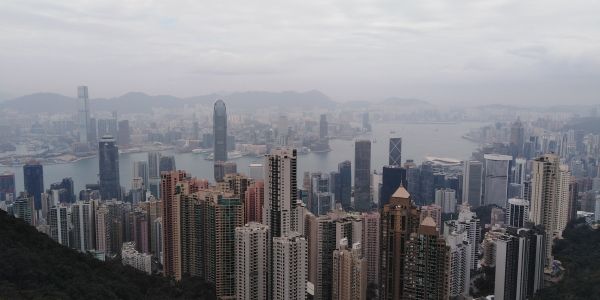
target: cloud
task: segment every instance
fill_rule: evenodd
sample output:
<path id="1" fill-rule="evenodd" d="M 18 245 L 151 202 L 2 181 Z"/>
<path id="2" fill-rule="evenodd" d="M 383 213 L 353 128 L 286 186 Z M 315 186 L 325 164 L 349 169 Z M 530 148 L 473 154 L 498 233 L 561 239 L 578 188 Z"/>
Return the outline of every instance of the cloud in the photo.
<path id="1" fill-rule="evenodd" d="M 0 13 L 0 90 L 16 95 L 39 91 L 72 93 L 73 87 L 85 81 L 99 96 L 109 97 L 133 90 L 181 96 L 227 90 L 294 90 L 319 89 L 339 100 L 363 99 L 410 95 L 440 103 L 451 101 L 475 102 L 511 87 L 506 84 L 518 80 L 520 90 L 528 90 L 522 84 L 547 87 L 547 92 L 514 94 L 502 100 L 515 103 L 526 101 L 546 101 L 571 89 L 567 82 L 584 87 L 570 91 L 575 100 L 587 101 L 600 91 L 589 79 L 598 74 L 600 22 L 600 3 L 592 0 L 574 0 L 567 3 L 558 0 L 422 1 L 364 0 L 281 1 L 269 0 L 245 1 L 203 1 L 189 0 L 167 1 L 128 0 L 78 1 L 56 0 L 4 0 Z M 474 84 L 485 87 L 465 92 L 461 90 Z"/>

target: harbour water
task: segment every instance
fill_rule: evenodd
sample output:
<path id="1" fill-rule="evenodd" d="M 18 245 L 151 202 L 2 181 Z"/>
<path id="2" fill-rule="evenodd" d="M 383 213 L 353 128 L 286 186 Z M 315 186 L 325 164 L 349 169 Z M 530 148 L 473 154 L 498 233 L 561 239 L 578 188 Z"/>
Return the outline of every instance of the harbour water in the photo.
<path id="1" fill-rule="evenodd" d="M 418 163 L 428 156 L 448 157 L 461 160 L 469 158 L 471 154 L 479 146 L 474 142 L 461 137 L 472 129 L 481 127 L 487 124 L 470 122 L 453 124 L 405 123 L 373 123 L 373 132 L 357 137 L 361 139 L 369 139 L 373 141 L 372 148 L 372 158 L 371 169 L 380 170 L 382 166 L 388 163 L 388 145 L 390 137 L 402 137 L 402 160 L 413 159 Z M 329 172 L 337 169 L 337 164 L 342 161 L 350 160 L 354 166 L 354 140 L 330 140 L 331 151 L 323 153 L 311 153 L 298 156 L 298 184 L 302 183 L 302 176 L 305 171 L 314 172 Z M 44 165 L 44 180 L 45 188 L 49 187 L 51 183 L 60 181 L 63 177 L 73 177 L 76 192 L 84 188 L 86 183 L 96 183 L 98 179 L 98 157 L 93 157 L 80 160 L 72 163 Z M 188 171 L 194 177 L 213 179 L 213 170 L 212 161 L 205 160 L 203 155 L 165 151 L 164 155 L 174 155 L 177 168 Z M 134 161 L 147 160 L 147 153 L 120 154 L 119 160 L 121 185 L 130 188 Z M 262 159 L 253 157 L 243 157 L 235 160 L 239 172 L 246 173 L 250 163 L 262 163 Z M 23 191 L 23 174 L 22 167 L 0 167 L 0 173 L 7 170 L 15 173 L 17 191 Z"/>

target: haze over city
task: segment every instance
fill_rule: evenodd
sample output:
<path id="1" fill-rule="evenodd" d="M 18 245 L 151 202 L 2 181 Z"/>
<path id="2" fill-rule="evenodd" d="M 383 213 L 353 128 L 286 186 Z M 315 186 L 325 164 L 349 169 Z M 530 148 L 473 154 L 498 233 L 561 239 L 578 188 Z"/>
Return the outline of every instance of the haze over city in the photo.
<path id="1" fill-rule="evenodd" d="M 387 1 L 226 1 L 8 1 L 2 3 L 0 11 L 0 99 L 8 99 L 37 92 L 52 92 L 73 96 L 73 86 L 84 83 L 95 88 L 92 97 L 111 98 L 133 91 L 186 97 L 219 92 L 254 91 L 319 90 L 339 102 L 362 100 L 373 101 L 389 97 L 416 98 L 443 105 L 466 104 L 528 104 L 537 105 L 560 104 L 567 101 L 571 104 L 591 104 L 598 103 L 600 67 L 600 26 L 598 16 L 600 5 L 597 1 L 425 1 L 409 2 Z"/>

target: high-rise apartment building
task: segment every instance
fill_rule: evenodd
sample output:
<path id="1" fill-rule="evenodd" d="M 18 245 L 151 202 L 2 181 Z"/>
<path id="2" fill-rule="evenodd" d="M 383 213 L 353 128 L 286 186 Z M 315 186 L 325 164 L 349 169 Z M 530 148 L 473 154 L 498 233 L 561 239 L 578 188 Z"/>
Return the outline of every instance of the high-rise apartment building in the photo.
<path id="1" fill-rule="evenodd" d="M 450 297 L 457 297 L 461 296 L 465 297 L 469 295 L 470 284 L 471 276 L 470 278 L 471 254 L 471 247 L 477 247 L 477 245 L 471 245 L 466 236 L 466 232 L 459 233 L 455 231 L 444 237 L 449 248 L 449 270 L 448 274 L 449 278 L 449 286 L 448 293 Z"/>
<path id="2" fill-rule="evenodd" d="M 273 300 L 302 300 L 306 299 L 306 294 L 308 275 L 308 245 L 306 239 L 296 232 L 289 235 L 273 238 L 272 247 L 272 277 L 271 294 Z"/>
<path id="3" fill-rule="evenodd" d="M 485 164 L 485 178 L 484 187 L 485 191 L 484 198 L 484 203 L 487 205 L 494 204 L 500 207 L 505 208 L 508 197 L 508 182 L 509 168 L 512 158 L 511 156 L 495 154 L 484 154 Z"/>
<path id="4" fill-rule="evenodd" d="M 171 276 L 178 280 L 182 278 L 181 259 L 182 252 L 181 249 L 181 199 L 178 195 L 176 187 L 178 183 L 186 178 L 187 174 L 183 171 L 166 172 L 161 174 L 161 198 L 163 205 L 162 223 L 163 233 L 163 268 L 165 276 Z"/>
<path id="5" fill-rule="evenodd" d="M 416 232 L 419 227 L 420 213 L 419 209 L 413 202 L 410 195 L 404 187 L 399 187 L 392 196 L 388 204 L 385 205 L 381 211 L 380 243 L 381 247 L 380 254 L 380 299 L 387 300 L 404 299 L 404 289 L 405 269 L 406 243 L 409 239 L 411 234 Z"/>
<path id="6" fill-rule="evenodd" d="M 20 218 L 30 225 L 34 227 L 37 223 L 36 213 L 35 212 L 34 197 L 22 192 L 16 199 L 13 204 L 13 214 L 16 218 Z"/>
<path id="7" fill-rule="evenodd" d="M 283 236 L 293 231 L 299 232 L 304 229 L 298 228 L 294 228 L 298 225 L 294 224 L 292 215 L 295 208 L 297 197 L 297 182 L 296 178 L 297 168 L 297 154 L 295 149 L 287 148 L 275 148 L 270 154 L 265 157 L 265 171 L 263 216 L 262 220 L 265 225 L 269 226 L 271 237 L 278 237 Z"/>
<path id="8" fill-rule="evenodd" d="M 264 198 L 264 182 L 261 180 L 255 182 L 248 187 L 245 192 L 244 209 L 244 223 L 257 222 L 262 224 L 262 218 Z"/>
<path id="9" fill-rule="evenodd" d="M 406 251 L 404 263 L 403 290 L 403 299 L 448 299 L 449 295 L 449 284 L 450 250 L 443 237 L 440 236 L 435 223 L 432 218 L 426 217 L 420 225 L 417 232 L 411 234 L 409 239 L 406 242 Z"/>
<path id="10" fill-rule="evenodd" d="M 118 148 L 113 137 L 111 136 L 103 136 L 99 142 L 99 147 L 98 151 L 99 155 L 99 174 L 100 194 L 102 200 L 120 199 L 121 193 L 121 189 L 119 175 L 119 155 Z"/>
<path id="11" fill-rule="evenodd" d="M 398 167 L 402 166 L 401 152 L 402 146 L 402 138 L 398 137 L 394 138 L 390 138 L 389 141 L 389 163 L 387 163 L 391 166 L 398 166 Z"/>
<path id="12" fill-rule="evenodd" d="M 333 254 L 332 287 L 331 299 L 336 300 L 366 300 L 367 280 L 367 261 L 362 257 L 361 248 L 361 242 L 354 243 L 350 249 L 348 246 L 348 239 L 342 238 Z"/>
<path id="13" fill-rule="evenodd" d="M 379 267 L 380 245 L 380 214 L 377 210 L 373 212 L 363 213 L 362 212 L 361 217 L 363 221 L 362 243 L 361 247 L 363 256 L 367 263 L 367 282 L 377 285 L 379 284 Z"/>
<path id="14" fill-rule="evenodd" d="M 269 259 L 268 255 L 270 252 L 268 238 L 268 227 L 259 223 L 251 222 L 243 226 L 235 229 L 235 265 L 236 299 L 243 300 L 267 300 L 269 287 L 268 282 L 268 265 Z"/>
<path id="15" fill-rule="evenodd" d="M 365 212 L 371 210 L 371 141 L 367 140 L 357 140 L 355 143 L 355 163 L 354 194 L 354 207 L 356 211 Z"/>
<path id="16" fill-rule="evenodd" d="M 95 219 L 97 202 L 92 200 L 93 201 L 81 201 L 76 203 L 71 206 L 71 221 L 73 228 L 73 240 L 71 244 L 71 247 L 82 252 L 95 249 L 96 237 L 96 224 Z"/>
<path id="17" fill-rule="evenodd" d="M 437 189 L 435 193 L 435 204 L 442 208 L 442 213 L 452 213 L 456 212 L 456 192 L 452 189 L 445 188 L 441 189 Z"/>
<path id="18" fill-rule="evenodd" d="M 50 227 L 50 237 L 58 243 L 65 246 L 69 246 L 69 222 L 68 217 L 69 213 L 68 211 L 68 207 L 64 205 L 54 206 L 55 207 L 50 208 L 48 219 L 48 224 Z"/>
<path id="19" fill-rule="evenodd" d="M 464 205 L 460 207 L 460 211 L 457 220 L 450 220 L 445 222 L 444 231 L 444 236 L 449 236 L 453 232 L 461 233 L 466 232 L 466 238 L 470 245 L 479 245 L 481 238 L 481 224 L 475 213 L 471 211 L 469 205 Z M 470 264 L 469 263 L 470 270 L 477 270 L 477 247 L 471 247 Z"/>

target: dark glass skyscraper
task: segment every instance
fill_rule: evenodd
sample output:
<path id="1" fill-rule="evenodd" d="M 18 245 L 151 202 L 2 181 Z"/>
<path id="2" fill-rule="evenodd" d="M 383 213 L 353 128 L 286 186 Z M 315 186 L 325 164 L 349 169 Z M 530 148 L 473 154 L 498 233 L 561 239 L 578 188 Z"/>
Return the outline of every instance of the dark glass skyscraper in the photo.
<path id="1" fill-rule="evenodd" d="M 402 142 L 402 138 L 390 138 L 389 143 L 389 165 L 392 166 L 400 166 L 402 165 L 401 154 Z"/>
<path id="2" fill-rule="evenodd" d="M 163 172 L 168 172 L 175 171 L 176 169 L 175 157 L 173 156 L 161 156 L 159 160 L 159 175 Z"/>
<path id="3" fill-rule="evenodd" d="M 221 100 L 217 100 L 214 105 L 213 120 L 214 151 L 214 161 L 227 161 L 227 116 L 226 107 L 225 103 Z"/>
<path id="4" fill-rule="evenodd" d="M 371 189 L 370 185 L 371 165 L 371 140 L 357 140 L 355 143 L 355 178 L 354 182 L 355 186 L 354 195 L 354 206 L 355 210 L 363 212 L 368 211 L 371 205 Z"/>
<path id="5" fill-rule="evenodd" d="M 326 114 L 322 114 L 320 115 L 319 132 L 319 138 L 321 139 L 325 139 L 328 135 L 328 124 L 326 116 Z"/>
<path id="6" fill-rule="evenodd" d="M 41 195 L 44 191 L 43 172 L 43 167 L 40 163 L 36 162 L 29 162 L 23 166 L 24 184 L 24 189 L 28 195 L 34 198 L 34 207 L 36 210 L 41 209 Z"/>
<path id="7" fill-rule="evenodd" d="M 408 184 L 406 177 L 406 169 L 398 166 L 384 166 L 383 168 L 381 192 L 379 200 L 379 207 L 381 208 L 388 203 L 392 195 L 401 185 L 406 188 Z"/>
<path id="8" fill-rule="evenodd" d="M 99 143 L 99 174 L 100 194 L 102 200 L 119 199 L 121 190 L 119 178 L 119 157 L 118 148 L 113 137 L 107 135 L 102 137 Z"/>
<path id="9" fill-rule="evenodd" d="M 15 177 L 14 173 L 5 172 L 5 173 L 0 174 L 0 201 L 2 201 L 6 200 L 7 196 L 7 194 L 11 194 L 14 200 L 15 196 L 16 198 L 15 181 Z"/>
<path id="10" fill-rule="evenodd" d="M 338 164 L 338 175 L 336 179 L 339 184 L 339 195 L 335 195 L 337 202 L 340 202 L 344 210 L 350 210 L 351 206 L 352 182 L 351 184 L 352 177 L 351 168 L 351 162 L 347 160 Z"/>

